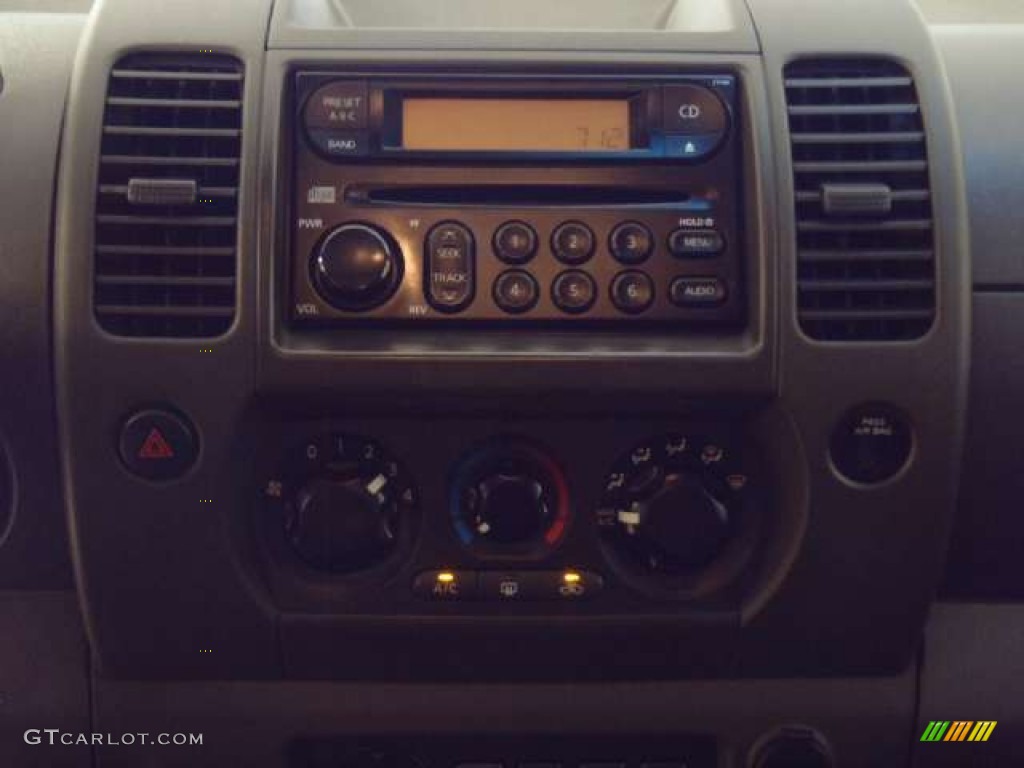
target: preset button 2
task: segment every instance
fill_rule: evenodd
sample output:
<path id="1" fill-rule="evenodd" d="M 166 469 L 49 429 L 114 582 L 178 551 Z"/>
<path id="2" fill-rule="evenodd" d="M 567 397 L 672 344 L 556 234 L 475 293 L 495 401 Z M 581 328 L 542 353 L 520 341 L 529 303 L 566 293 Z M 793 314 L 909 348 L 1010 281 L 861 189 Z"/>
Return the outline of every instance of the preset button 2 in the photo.
<path id="1" fill-rule="evenodd" d="M 570 221 L 562 224 L 555 230 L 552 236 L 552 249 L 557 259 L 567 264 L 574 265 L 584 264 L 592 256 L 595 246 L 595 240 L 593 232 L 586 224 L 578 221 Z"/>

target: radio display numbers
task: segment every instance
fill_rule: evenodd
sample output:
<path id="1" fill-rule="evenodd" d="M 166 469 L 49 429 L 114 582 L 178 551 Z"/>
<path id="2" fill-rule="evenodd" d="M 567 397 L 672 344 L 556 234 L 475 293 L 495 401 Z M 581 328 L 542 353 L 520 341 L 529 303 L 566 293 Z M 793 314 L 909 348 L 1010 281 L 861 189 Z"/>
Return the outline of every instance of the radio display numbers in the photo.
<path id="1" fill-rule="evenodd" d="M 402 101 L 402 148 L 407 150 L 435 151 L 616 152 L 632 148 L 629 101 L 621 99 L 459 98 L 431 98 L 409 97 Z"/>

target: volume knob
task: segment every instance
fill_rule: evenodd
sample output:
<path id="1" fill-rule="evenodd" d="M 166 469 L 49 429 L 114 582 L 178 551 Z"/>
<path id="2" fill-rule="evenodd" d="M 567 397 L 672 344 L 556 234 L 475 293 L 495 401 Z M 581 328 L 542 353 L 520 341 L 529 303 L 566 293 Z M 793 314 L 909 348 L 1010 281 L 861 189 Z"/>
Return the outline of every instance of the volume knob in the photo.
<path id="1" fill-rule="evenodd" d="M 339 226 L 327 234 L 319 244 L 313 256 L 311 267 L 313 282 L 319 294 L 334 307 L 348 311 L 365 311 L 382 305 L 392 296 L 400 283 L 404 264 L 399 248 L 385 232 L 368 224 L 350 223 Z"/>

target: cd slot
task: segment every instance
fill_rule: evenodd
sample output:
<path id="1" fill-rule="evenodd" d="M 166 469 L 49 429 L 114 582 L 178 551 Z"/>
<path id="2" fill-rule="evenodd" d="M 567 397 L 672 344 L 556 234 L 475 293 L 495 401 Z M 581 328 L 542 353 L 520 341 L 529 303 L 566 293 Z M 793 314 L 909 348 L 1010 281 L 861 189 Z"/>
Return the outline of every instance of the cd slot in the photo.
<path id="1" fill-rule="evenodd" d="M 348 203 L 358 205 L 456 207 L 461 208 L 494 207 L 573 207 L 669 208 L 691 210 L 707 210 L 710 206 L 706 200 L 681 191 L 661 188 L 642 189 L 614 186 L 536 185 L 428 185 L 379 187 L 349 186 L 345 195 Z"/>

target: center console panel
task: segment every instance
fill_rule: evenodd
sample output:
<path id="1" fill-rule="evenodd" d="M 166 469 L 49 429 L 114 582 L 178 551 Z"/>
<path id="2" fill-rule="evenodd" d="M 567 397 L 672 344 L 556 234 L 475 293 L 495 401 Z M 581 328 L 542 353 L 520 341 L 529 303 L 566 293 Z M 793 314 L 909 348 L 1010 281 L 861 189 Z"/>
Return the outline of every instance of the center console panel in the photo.
<path id="1" fill-rule="evenodd" d="M 799 12 L 820 20 L 820 50 L 862 54 L 852 40 L 906 64 L 927 130 L 927 169 L 935 180 L 957 179 L 957 142 L 933 51 L 915 15 L 878 1 L 891 27 L 851 13 L 843 24 L 798 4 L 790 14 L 721 1 L 702 17 L 648 14 L 625 34 L 619 23 L 580 32 L 505 30 L 355 28 L 311 12 L 314 2 L 282 2 L 259 12 L 210 29 L 198 0 L 166 27 L 144 22 L 133 3 L 107 0 L 88 29 L 70 92 L 58 200 L 55 334 L 63 462 L 78 582 L 98 674 L 107 679 L 458 681 L 588 681 L 900 675 L 912 660 L 941 567 L 955 495 L 965 354 L 964 248 L 959 185 L 932 182 L 935 323 L 918 339 L 874 342 L 810 339 L 798 323 L 800 283 L 832 292 L 840 278 L 797 274 L 797 225 L 784 78 L 787 63 L 808 53 L 792 37 L 791 18 Z M 120 190 L 96 148 L 141 147 L 131 162 L 152 162 L 155 138 L 135 145 L 103 127 L 112 73 L 129 50 L 104 18 L 116 12 L 132 19 L 133 67 L 115 77 L 145 98 L 139 66 L 162 67 L 180 39 L 209 39 L 217 58 L 188 60 L 185 82 L 202 69 L 232 120 L 216 125 L 219 155 L 173 155 L 238 167 L 237 190 L 196 188 L 177 170 L 162 185 L 135 171 Z M 116 282 L 117 294 L 142 303 L 154 293 L 134 290 L 139 274 L 96 274 L 97 195 L 110 215 L 205 219 L 204 200 L 216 199 L 216 242 L 217 271 L 155 275 L 173 283 L 154 303 L 105 306 L 134 320 L 105 328 L 97 322 L 96 281 Z M 518 135 L 488 133 L 467 118 L 405 135 L 417 101 L 446 102 L 439 115 L 468 114 L 495 95 L 529 113 Z M 185 319 L 212 308 L 226 331 L 218 336 L 116 335 L 117 328 L 194 328 L 142 322 L 169 308 Z M 524 145 L 525 130 L 538 120 L 567 142 L 582 104 L 598 145 Z M 217 303 L 174 305 L 173 300 L 212 280 Z M 817 205 L 814 190 L 801 188 L 800 215 Z"/>

